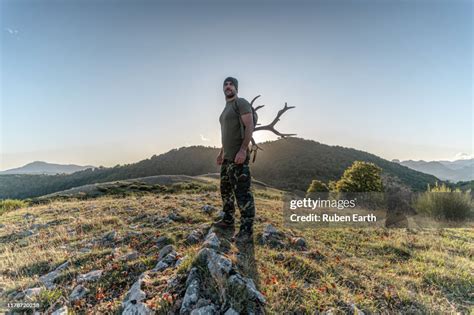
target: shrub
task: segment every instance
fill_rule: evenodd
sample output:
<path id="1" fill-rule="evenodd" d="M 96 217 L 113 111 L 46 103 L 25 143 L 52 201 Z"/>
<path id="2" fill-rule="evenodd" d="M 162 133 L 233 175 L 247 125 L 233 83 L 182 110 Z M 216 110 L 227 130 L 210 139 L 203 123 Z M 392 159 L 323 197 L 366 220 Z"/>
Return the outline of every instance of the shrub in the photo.
<path id="1" fill-rule="evenodd" d="M 6 199 L 4 200 L 0 200 L 0 215 L 2 215 L 4 213 L 14 210 L 24 207 L 28 206 L 27 202 L 23 201 L 24 200 L 10 199 Z"/>
<path id="2" fill-rule="evenodd" d="M 433 188 L 428 186 L 428 190 L 420 195 L 415 201 L 414 207 L 418 213 L 427 215 L 439 220 L 459 221 L 474 217 L 473 216 L 473 207 L 474 205 L 469 191 L 462 192 L 460 189 L 452 189 L 444 184 L 440 185 L 437 182 Z"/>
<path id="3" fill-rule="evenodd" d="M 324 183 L 318 180 L 312 180 L 311 184 L 310 185 L 307 190 L 307 194 L 310 194 L 316 192 L 327 192 L 329 191 L 328 186 Z"/>
<path id="4" fill-rule="evenodd" d="M 335 183 L 330 183 L 330 186 L 337 192 L 383 192 L 383 186 L 381 176 L 382 169 L 374 164 L 360 161 L 355 161 L 350 167 L 345 170 L 340 180 Z"/>

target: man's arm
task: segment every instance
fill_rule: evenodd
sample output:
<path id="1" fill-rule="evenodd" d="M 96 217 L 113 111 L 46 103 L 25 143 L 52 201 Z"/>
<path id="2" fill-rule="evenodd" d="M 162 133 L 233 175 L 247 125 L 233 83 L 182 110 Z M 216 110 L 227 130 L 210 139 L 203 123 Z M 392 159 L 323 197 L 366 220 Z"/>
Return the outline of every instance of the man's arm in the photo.
<path id="1" fill-rule="evenodd" d="M 216 159 L 216 163 L 219 165 L 221 165 L 223 162 L 223 147 L 221 147 L 220 151 Z"/>
<path id="2" fill-rule="evenodd" d="M 245 132 L 241 147 L 239 151 L 236 155 L 234 162 L 237 164 L 241 164 L 245 161 L 247 154 L 247 150 L 251 140 L 254 128 L 253 118 L 253 114 L 251 113 L 252 112 L 241 115 L 241 120 L 245 127 Z"/>

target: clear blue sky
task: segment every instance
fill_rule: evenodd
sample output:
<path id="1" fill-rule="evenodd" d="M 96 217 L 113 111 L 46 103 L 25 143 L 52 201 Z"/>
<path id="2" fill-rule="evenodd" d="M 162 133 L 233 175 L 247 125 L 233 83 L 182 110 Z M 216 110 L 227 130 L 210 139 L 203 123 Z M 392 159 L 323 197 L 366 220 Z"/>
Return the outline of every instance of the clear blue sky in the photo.
<path id="1" fill-rule="evenodd" d="M 285 101 L 297 107 L 285 115 L 279 125 L 280 130 L 324 143 L 361 149 L 389 159 L 453 159 L 456 155 L 473 153 L 472 64 L 472 1 L 224 1 L 39 1 L 1 0 L 1 149 L 0 170 L 16 167 L 35 160 L 62 163 L 88 164 L 109 166 L 137 161 L 176 147 L 199 144 L 220 147 L 219 115 L 224 105 L 221 81 L 228 75 L 236 76 L 240 83 L 239 96 L 249 99 L 260 93 L 266 106 L 260 113 L 261 123 L 270 120 Z M 265 132 L 255 134 L 259 142 L 276 138 Z"/>

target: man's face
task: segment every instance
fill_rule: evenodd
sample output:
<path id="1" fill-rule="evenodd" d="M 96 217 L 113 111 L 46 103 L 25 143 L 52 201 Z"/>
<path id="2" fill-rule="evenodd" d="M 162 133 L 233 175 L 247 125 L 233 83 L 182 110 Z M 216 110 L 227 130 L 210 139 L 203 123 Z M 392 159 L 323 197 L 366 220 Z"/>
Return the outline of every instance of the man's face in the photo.
<path id="1" fill-rule="evenodd" d="M 224 93 L 227 98 L 231 98 L 237 94 L 237 91 L 235 87 L 231 81 L 226 81 L 224 84 L 223 89 Z"/>

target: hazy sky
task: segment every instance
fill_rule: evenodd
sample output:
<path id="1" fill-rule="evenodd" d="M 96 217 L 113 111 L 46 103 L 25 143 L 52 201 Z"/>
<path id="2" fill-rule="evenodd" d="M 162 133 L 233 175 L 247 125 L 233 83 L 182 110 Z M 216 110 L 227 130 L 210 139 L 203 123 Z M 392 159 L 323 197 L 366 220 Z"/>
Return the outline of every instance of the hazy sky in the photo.
<path id="1" fill-rule="evenodd" d="M 248 1 L 39 1 L 1 0 L 1 115 L 0 170 L 16 167 L 35 160 L 52 162 L 111 166 L 138 161 L 167 151 L 172 148 L 200 144 L 220 147 L 220 131 L 218 117 L 225 103 L 222 91 L 222 79 L 231 74 L 240 81 L 239 95 L 249 100 L 259 93 L 267 106 L 260 111 L 260 122 L 268 122 L 286 101 L 297 107 L 284 115 L 279 130 L 331 145 L 339 145 L 368 151 L 388 159 L 453 159 L 457 155 L 473 153 L 472 62 L 472 1 Z M 255 137 L 260 141 L 277 138 L 268 133 L 259 131 Z"/>

